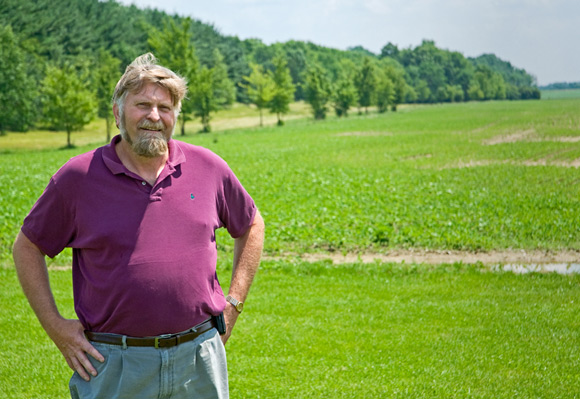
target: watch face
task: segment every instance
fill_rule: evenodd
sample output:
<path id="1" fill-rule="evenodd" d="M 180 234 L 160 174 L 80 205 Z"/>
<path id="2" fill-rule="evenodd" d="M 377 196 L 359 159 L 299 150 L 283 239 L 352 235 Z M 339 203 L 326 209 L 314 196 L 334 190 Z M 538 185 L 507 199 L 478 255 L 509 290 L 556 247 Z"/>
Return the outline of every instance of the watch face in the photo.
<path id="1" fill-rule="evenodd" d="M 244 303 L 240 302 L 235 306 L 238 312 L 242 312 L 243 308 L 243 304 Z"/>

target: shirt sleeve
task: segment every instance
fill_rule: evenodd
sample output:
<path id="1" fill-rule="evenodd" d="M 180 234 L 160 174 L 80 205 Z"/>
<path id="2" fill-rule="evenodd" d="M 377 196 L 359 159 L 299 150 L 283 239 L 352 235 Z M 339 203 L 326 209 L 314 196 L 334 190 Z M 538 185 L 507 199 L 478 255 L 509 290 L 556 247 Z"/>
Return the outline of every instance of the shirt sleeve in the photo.
<path id="1" fill-rule="evenodd" d="M 233 238 L 237 238 L 243 235 L 253 223 L 257 208 L 253 200 L 229 167 L 228 167 L 223 177 L 221 190 L 218 207 L 219 215 L 222 224 Z"/>
<path id="2" fill-rule="evenodd" d="M 59 190 L 53 176 L 44 191 L 24 220 L 23 225 L 21 229 L 24 235 L 42 251 L 46 255 L 52 258 L 57 255 L 71 242 L 74 235 L 74 220 L 73 211 Z"/>

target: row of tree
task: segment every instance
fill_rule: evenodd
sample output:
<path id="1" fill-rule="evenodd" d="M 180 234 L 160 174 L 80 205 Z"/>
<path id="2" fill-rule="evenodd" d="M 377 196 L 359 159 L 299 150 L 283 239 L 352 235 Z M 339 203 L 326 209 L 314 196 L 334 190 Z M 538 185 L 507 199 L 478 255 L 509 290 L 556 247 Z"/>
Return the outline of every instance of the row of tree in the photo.
<path id="1" fill-rule="evenodd" d="M 484 55 L 474 59 L 466 58 L 460 53 L 437 48 L 433 41 L 424 41 L 415 48 L 401 49 L 389 42 L 378 55 L 359 47 L 343 51 L 298 41 L 266 45 L 258 39 L 241 40 L 236 37 L 221 35 L 212 25 L 155 10 L 124 6 L 113 0 L 1 0 L 0 5 L 0 101 L 11 106 L 0 109 L 0 130 L 25 130 L 36 123 L 51 128 L 72 131 L 94 114 L 110 119 L 110 97 L 114 84 L 127 64 L 139 54 L 152 50 L 161 63 L 187 77 L 191 93 L 183 105 L 180 127 L 181 133 L 188 118 L 200 117 L 205 131 L 210 131 L 211 113 L 237 102 L 255 103 L 259 110 L 268 109 L 278 115 L 279 125 L 292 100 L 305 100 L 311 104 L 314 117 L 323 118 L 332 107 L 338 116 L 346 116 L 352 107 L 358 107 L 359 111 L 375 105 L 381 113 L 389 108 L 396 110 L 398 104 L 418 102 L 424 103 L 479 100 L 540 98 L 533 76 L 492 55 Z M 79 109 L 79 121 L 74 124 L 70 105 Z"/>
<path id="2" fill-rule="evenodd" d="M 555 82 L 557 83 L 553 83 L 540 87 L 541 90 L 567 90 L 580 89 L 580 82 Z"/>

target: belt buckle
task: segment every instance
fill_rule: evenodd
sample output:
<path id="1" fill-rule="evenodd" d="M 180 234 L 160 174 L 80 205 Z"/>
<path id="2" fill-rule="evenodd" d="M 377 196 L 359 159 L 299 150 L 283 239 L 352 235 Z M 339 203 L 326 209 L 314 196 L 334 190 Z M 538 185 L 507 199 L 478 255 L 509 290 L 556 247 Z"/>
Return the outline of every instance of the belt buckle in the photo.
<path id="1" fill-rule="evenodd" d="M 176 340 L 176 336 L 171 334 L 167 334 L 165 335 L 161 335 L 154 338 L 154 347 L 157 349 L 165 347 L 166 346 L 160 346 L 160 343 L 167 342 L 173 339 L 174 340 Z"/>

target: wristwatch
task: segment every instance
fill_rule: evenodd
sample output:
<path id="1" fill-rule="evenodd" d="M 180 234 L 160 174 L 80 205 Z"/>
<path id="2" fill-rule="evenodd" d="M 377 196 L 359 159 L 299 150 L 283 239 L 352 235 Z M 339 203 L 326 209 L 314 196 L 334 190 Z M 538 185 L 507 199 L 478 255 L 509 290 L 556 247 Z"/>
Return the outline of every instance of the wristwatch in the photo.
<path id="1" fill-rule="evenodd" d="M 240 313 L 242 312 L 244 304 L 241 302 L 232 297 L 232 296 L 228 295 L 226 298 L 226 301 L 233 305 L 236 310 Z"/>

